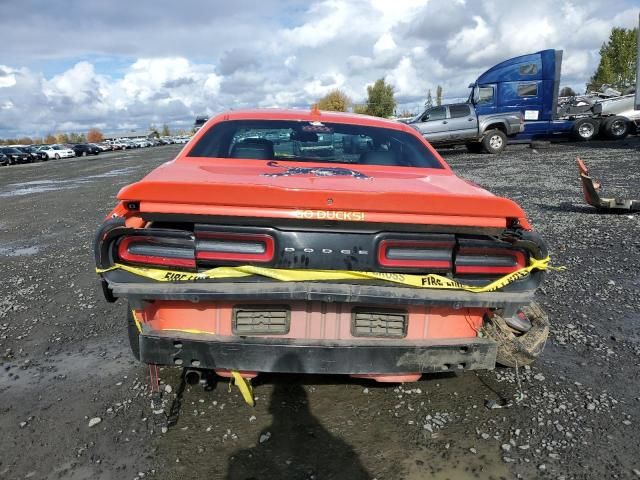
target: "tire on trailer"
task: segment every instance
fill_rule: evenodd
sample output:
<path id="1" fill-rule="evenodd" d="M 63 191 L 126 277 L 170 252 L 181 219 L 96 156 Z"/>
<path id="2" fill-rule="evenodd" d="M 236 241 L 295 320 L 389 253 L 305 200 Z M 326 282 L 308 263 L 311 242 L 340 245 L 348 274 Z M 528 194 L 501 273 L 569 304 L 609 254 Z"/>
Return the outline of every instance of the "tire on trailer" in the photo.
<path id="1" fill-rule="evenodd" d="M 625 117 L 619 116 L 614 116 L 605 120 L 602 129 L 605 137 L 612 140 L 621 140 L 625 138 L 629 133 L 630 128 L 629 121 Z"/>
<path id="2" fill-rule="evenodd" d="M 497 343 L 497 355 L 496 362 L 507 367 L 517 367 L 531 364 L 540 354 L 543 350 L 549 333 L 549 320 L 546 314 L 535 301 L 524 307 L 520 310 L 532 324 L 531 328 L 525 333 L 519 332 L 508 326 L 505 320 L 502 316 L 495 314 L 491 317 L 487 318 L 482 328 L 482 332 Z"/>
<path id="3" fill-rule="evenodd" d="M 483 146 L 482 144 L 477 142 L 472 142 L 474 143 L 466 143 L 465 145 L 467 149 L 470 153 L 481 153 L 483 150 Z"/>
<path id="4" fill-rule="evenodd" d="M 140 350 L 139 339 L 140 333 L 136 324 L 131 307 L 127 304 L 127 329 L 129 342 L 132 354 L 139 362 L 140 358 Z"/>
<path id="5" fill-rule="evenodd" d="M 598 133 L 598 128 L 599 124 L 596 120 L 589 118 L 583 118 L 577 120 L 574 124 L 571 131 L 572 137 L 577 140 L 584 141 L 588 141 L 593 139 Z"/>
<path id="6" fill-rule="evenodd" d="M 497 129 L 493 129 L 486 132 L 482 140 L 481 144 L 485 152 L 492 154 L 499 154 L 505 149 L 507 140 L 505 133 Z"/>

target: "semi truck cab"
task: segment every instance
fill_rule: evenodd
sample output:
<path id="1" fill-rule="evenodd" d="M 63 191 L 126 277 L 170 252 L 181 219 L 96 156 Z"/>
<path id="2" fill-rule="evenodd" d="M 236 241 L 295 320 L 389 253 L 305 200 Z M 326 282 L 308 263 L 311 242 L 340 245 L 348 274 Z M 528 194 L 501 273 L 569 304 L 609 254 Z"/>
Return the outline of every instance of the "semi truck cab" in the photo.
<path id="1" fill-rule="evenodd" d="M 612 98 L 602 98 L 592 95 L 586 95 L 578 98 L 578 103 L 586 105 L 574 107 L 571 99 L 559 100 L 559 92 L 563 51 L 549 49 L 508 59 L 492 67 L 481 75 L 470 85 L 471 91 L 468 103 L 474 104 L 478 117 L 500 113 L 519 112 L 523 115 L 524 129 L 509 141 L 529 141 L 540 138 L 549 139 L 571 136 L 578 140 L 590 140 L 600 133 L 611 139 L 621 139 L 634 130 L 636 124 L 640 119 L 640 111 L 631 111 L 632 95 L 621 96 Z"/>

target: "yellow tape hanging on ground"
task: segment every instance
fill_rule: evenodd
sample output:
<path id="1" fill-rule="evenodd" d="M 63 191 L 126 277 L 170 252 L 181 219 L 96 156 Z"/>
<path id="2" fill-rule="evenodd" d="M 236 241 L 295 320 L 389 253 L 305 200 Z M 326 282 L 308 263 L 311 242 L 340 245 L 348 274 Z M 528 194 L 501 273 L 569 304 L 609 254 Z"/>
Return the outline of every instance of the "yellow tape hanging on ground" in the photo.
<path id="1" fill-rule="evenodd" d="M 253 390 L 250 381 L 241 376 L 239 372 L 233 369 L 231 372 L 233 378 L 233 382 L 238 388 L 244 400 L 247 404 L 251 406 L 255 406 L 255 400 L 253 394 Z M 231 390 L 231 381 L 230 379 L 229 388 L 229 393 Z"/>
<path id="2" fill-rule="evenodd" d="M 490 292 L 495 291 L 513 282 L 526 277 L 532 270 L 564 270 L 564 267 L 553 267 L 549 265 L 550 257 L 539 260 L 530 258 L 530 265 L 504 276 L 484 286 L 473 286 L 463 284 L 443 276 L 434 274 L 422 275 L 398 273 L 356 271 L 287 269 L 267 268 L 254 266 L 218 267 L 198 273 L 193 273 L 141 267 L 118 264 L 106 269 L 96 269 L 97 274 L 119 269 L 143 277 L 162 282 L 185 282 L 208 279 L 238 278 L 257 275 L 274 279 L 285 282 L 349 280 L 381 280 L 417 288 L 459 290 L 477 293 Z"/>

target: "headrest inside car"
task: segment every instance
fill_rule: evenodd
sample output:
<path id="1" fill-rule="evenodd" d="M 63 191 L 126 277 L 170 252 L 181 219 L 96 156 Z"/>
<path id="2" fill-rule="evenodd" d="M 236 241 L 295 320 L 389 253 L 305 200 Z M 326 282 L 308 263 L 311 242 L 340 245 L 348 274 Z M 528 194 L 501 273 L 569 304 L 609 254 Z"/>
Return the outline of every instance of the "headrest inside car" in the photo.
<path id="1" fill-rule="evenodd" d="M 247 138 L 233 145 L 230 155 L 231 158 L 265 159 L 274 159 L 274 151 L 273 142 L 260 138 Z"/>
<path id="2" fill-rule="evenodd" d="M 396 157 L 395 152 L 391 151 L 383 150 L 381 151 L 370 151 L 362 153 L 358 163 L 366 165 L 377 165 L 396 166 L 398 165 Z"/>

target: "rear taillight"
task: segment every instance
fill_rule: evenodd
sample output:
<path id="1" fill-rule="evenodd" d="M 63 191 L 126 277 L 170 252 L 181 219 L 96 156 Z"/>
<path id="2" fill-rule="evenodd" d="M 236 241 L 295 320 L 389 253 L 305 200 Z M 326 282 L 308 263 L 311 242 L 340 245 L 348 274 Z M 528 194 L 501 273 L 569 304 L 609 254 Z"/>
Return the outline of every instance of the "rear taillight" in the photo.
<path id="1" fill-rule="evenodd" d="M 455 245 L 454 240 L 425 240 L 403 239 L 384 239 L 378 243 L 378 262 L 382 267 L 411 268 L 418 268 L 437 271 L 448 271 L 452 269 L 452 252 Z"/>
<path id="2" fill-rule="evenodd" d="M 195 257 L 193 247 L 182 242 L 167 239 L 145 236 L 130 236 L 120 240 L 117 251 L 120 259 L 125 262 L 130 263 L 147 265 L 196 268 Z"/>
<path id="3" fill-rule="evenodd" d="M 485 274 L 489 275 L 494 274 L 506 274 L 511 273 L 525 267 L 527 258 L 525 253 L 521 250 L 505 248 L 466 248 L 462 247 L 457 252 L 455 262 L 455 274 Z"/>
<path id="4" fill-rule="evenodd" d="M 249 233 L 219 232 L 196 232 L 196 259 L 201 260 L 221 262 L 250 262 L 267 263 L 273 261 L 275 250 L 275 242 L 272 236 L 267 234 Z"/>

